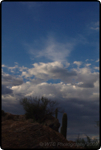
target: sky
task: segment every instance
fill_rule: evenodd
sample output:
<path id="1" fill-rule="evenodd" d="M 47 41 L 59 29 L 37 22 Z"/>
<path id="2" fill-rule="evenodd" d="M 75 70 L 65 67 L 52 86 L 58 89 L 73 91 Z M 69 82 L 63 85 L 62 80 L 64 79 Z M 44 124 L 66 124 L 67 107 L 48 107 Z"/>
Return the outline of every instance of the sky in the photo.
<path id="1" fill-rule="evenodd" d="M 19 103 L 20 98 L 31 96 L 34 97 L 40 97 L 44 96 L 51 100 L 56 100 L 64 110 L 67 114 L 68 118 L 67 139 L 70 140 L 76 140 L 79 133 L 81 138 L 85 138 L 87 134 L 90 138 L 99 138 L 99 130 L 96 126 L 96 121 L 99 121 L 99 61 L 100 63 L 99 54 L 99 8 L 100 3 L 91 1 L 87 2 L 24 2 L 20 1 L 8 2 L 4 1 L 1 6 L 2 8 L 2 53 L 2 109 L 6 112 L 14 114 L 24 114 L 25 112 L 23 108 Z M 60 124 L 62 121 L 62 114 L 60 113 L 58 117 Z"/>

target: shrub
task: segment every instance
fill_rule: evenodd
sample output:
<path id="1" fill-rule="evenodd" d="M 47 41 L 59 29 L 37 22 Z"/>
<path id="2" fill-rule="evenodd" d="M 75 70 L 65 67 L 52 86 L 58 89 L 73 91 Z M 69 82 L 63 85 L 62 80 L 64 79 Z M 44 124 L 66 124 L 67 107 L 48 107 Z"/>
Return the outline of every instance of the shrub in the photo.
<path id="1" fill-rule="evenodd" d="M 41 122 L 40 121 L 41 119 L 47 115 L 54 115 L 55 113 L 55 106 L 57 106 L 57 102 L 53 100 L 50 100 L 44 97 L 37 99 L 37 97 L 35 98 L 30 97 L 28 98 L 26 97 L 20 100 L 20 104 L 23 105 L 24 109 L 26 113 L 25 112 L 26 119 L 30 119 L 30 118 L 34 120 L 35 121 Z"/>

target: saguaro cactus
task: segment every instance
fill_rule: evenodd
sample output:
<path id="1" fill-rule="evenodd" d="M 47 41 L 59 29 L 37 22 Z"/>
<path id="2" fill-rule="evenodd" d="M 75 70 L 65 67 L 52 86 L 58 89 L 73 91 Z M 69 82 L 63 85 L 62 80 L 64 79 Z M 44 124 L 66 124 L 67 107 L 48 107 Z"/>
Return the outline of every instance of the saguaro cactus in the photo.
<path id="1" fill-rule="evenodd" d="M 67 115 L 68 114 L 64 113 L 62 119 L 62 126 L 60 132 L 66 139 L 67 129 Z"/>
<path id="2" fill-rule="evenodd" d="M 55 118 L 57 118 L 58 112 L 58 108 L 56 108 L 55 113 Z"/>

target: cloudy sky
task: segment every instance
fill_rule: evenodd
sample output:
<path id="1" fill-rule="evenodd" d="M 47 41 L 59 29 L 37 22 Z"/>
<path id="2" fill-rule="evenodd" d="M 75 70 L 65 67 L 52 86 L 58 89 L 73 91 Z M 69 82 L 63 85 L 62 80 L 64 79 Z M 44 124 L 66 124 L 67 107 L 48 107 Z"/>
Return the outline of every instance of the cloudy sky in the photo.
<path id="1" fill-rule="evenodd" d="M 55 99 L 65 111 L 68 116 L 68 121 L 67 138 L 68 140 L 77 138 L 78 134 L 84 138 L 85 134 L 93 138 L 98 138 L 99 134 L 98 129 L 95 122 L 99 120 L 99 55 L 99 2 L 2 2 L 2 109 L 13 114 L 24 114 L 23 107 L 19 103 L 20 99 L 25 96 L 30 96 L 39 97 L 44 96 L 50 99 Z M 61 124 L 62 114 L 57 115 Z"/>

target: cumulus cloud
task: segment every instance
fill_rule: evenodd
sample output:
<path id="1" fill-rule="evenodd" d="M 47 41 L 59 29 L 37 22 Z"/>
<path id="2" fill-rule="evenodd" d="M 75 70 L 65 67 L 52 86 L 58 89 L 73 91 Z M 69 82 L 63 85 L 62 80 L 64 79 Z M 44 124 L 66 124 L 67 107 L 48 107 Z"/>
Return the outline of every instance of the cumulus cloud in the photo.
<path id="1" fill-rule="evenodd" d="M 25 96 L 42 96 L 42 95 L 49 98 L 61 99 L 65 98 L 69 99 L 67 98 L 75 98 L 79 99 L 79 98 L 83 100 L 83 99 L 87 99 L 91 97 L 92 95 L 93 97 L 93 91 L 90 89 L 92 88 L 95 86 L 89 83 L 90 84 L 87 84 L 80 86 L 82 84 L 75 85 L 69 84 L 65 84 L 62 82 L 55 84 L 44 82 L 38 84 L 34 84 L 30 82 L 25 82 L 27 83 L 24 83 L 20 86 L 21 85 L 17 86 L 13 86 L 12 89 L 14 94 L 16 95 L 20 93 L 24 95 Z M 82 95 L 82 98 L 79 96 Z M 88 87 L 89 89 L 87 89 Z"/>
<path id="2" fill-rule="evenodd" d="M 98 92 L 98 86 L 99 88 L 98 79 L 99 73 L 96 72 L 92 73 L 91 73 L 89 68 L 82 68 L 78 70 L 75 69 L 74 73 L 74 75 L 72 71 L 70 72 L 66 72 L 65 74 L 65 70 L 59 71 L 61 70 L 61 66 L 59 69 L 55 68 L 56 66 L 52 64 L 54 67 L 50 69 L 50 66 L 46 67 L 44 63 L 43 62 L 42 66 L 38 65 L 39 64 L 34 64 L 35 67 L 36 65 L 36 71 L 35 70 L 31 72 L 31 73 L 35 72 L 37 78 L 22 84 L 22 85 L 17 86 L 13 86 L 12 89 L 14 92 L 16 94 L 20 92 L 24 93 L 25 90 L 26 92 L 25 94 L 26 96 L 31 95 L 43 95 L 47 97 L 56 98 L 58 97 L 59 99 L 62 98 L 81 98 L 80 95 L 82 95 L 82 99 L 87 99 L 92 97 L 95 90 L 96 91 Z M 49 79 L 48 74 L 51 76 L 50 78 L 54 77 L 56 80 L 56 78 L 60 78 L 63 82 L 52 84 L 54 83 L 47 83 L 46 81 Z M 40 76 L 40 71 L 45 73 L 44 74 L 48 73 L 47 74 L 47 76 L 42 75 L 42 73 Z M 73 84 L 72 79 L 76 79 L 75 80 Z M 60 73 L 63 72 L 64 74 Z M 48 67 L 48 71 L 47 69 Z M 39 72 L 37 71 L 39 70 Z M 39 66 L 39 69 L 38 68 Z M 57 70 L 54 70 L 55 69 Z"/>
<path id="3" fill-rule="evenodd" d="M 94 69 L 99 70 L 99 67 L 94 67 Z"/>
<path id="4" fill-rule="evenodd" d="M 69 71 L 63 66 L 61 62 L 55 61 L 56 62 L 46 63 L 41 63 L 41 61 L 38 65 L 38 63 L 33 64 L 34 68 L 31 68 L 26 71 L 23 71 L 21 76 L 25 76 L 27 78 L 33 76 L 35 76 L 35 78 L 43 79 L 43 80 L 45 79 L 46 81 L 50 79 L 60 79 L 67 82 L 69 81 L 71 77 L 76 76 L 76 72 L 74 71 Z"/>
<path id="5" fill-rule="evenodd" d="M 91 72 L 91 69 L 87 67 L 83 67 L 85 68 L 73 69 L 74 70 L 75 70 L 77 74 L 76 81 L 77 82 L 89 83 L 93 83 L 97 81 L 99 78 L 99 73 L 97 72 Z"/>
<path id="6" fill-rule="evenodd" d="M 24 66 L 18 68 L 22 74 L 18 76 L 20 77 L 16 77 L 3 72 L 2 93 L 2 108 L 7 111 L 11 113 L 19 114 L 23 114 L 24 112 L 23 108 L 18 104 L 20 99 L 24 97 L 30 96 L 39 97 L 44 96 L 50 99 L 52 99 L 56 100 L 65 111 L 67 113 L 69 122 L 68 127 L 68 139 L 72 139 L 72 137 L 77 138 L 76 136 L 80 133 L 83 138 L 85 133 L 89 136 L 93 136 L 93 134 L 97 134 L 96 130 L 91 126 L 95 126 L 94 121 L 98 120 L 99 110 L 98 112 L 99 104 L 99 72 L 92 72 L 92 71 L 88 66 L 80 68 L 73 68 L 70 70 L 68 70 L 68 67 L 64 66 L 61 62 L 55 61 L 56 62 L 46 63 L 34 63 L 32 68 L 28 68 Z M 48 83 L 49 78 L 50 79 L 60 79 L 60 82 L 56 83 Z M 59 114 L 59 121 L 61 124 L 62 120 L 62 114 Z M 22 83 L 22 79 L 26 79 L 26 81 Z M 12 78 L 14 81 L 12 85 L 11 82 L 12 83 Z M 67 66 L 71 65 L 70 64 L 69 65 L 67 61 Z M 10 89 L 9 87 L 10 83 L 11 84 L 11 85 Z"/>
<path id="7" fill-rule="evenodd" d="M 13 67 L 9 67 L 3 64 L 2 67 L 4 67 L 8 69 L 9 71 L 10 69 L 10 72 L 14 73 L 15 69 L 19 68 L 18 67 L 18 63 L 16 62 L 14 63 L 17 64 Z"/>
<path id="8" fill-rule="evenodd" d="M 11 88 L 15 94 L 16 95 L 20 94 L 19 93 L 27 95 L 36 95 L 40 93 L 40 95 L 44 95 L 53 97 L 72 98 L 79 98 L 79 97 L 81 94 L 83 98 L 91 97 L 91 95 L 93 96 L 94 91 L 97 92 L 98 88 L 99 73 L 98 72 L 94 72 L 92 73 L 90 68 L 86 67 L 78 68 L 74 68 L 70 70 L 67 69 L 69 68 L 64 67 L 62 63 L 57 61 L 49 63 L 41 63 L 43 62 L 38 63 L 34 63 L 32 68 L 22 67 L 18 67 L 21 72 L 21 75 L 19 75 L 19 78 L 5 73 L 3 73 L 2 77 L 3 85 L 7 86 L 11 86 Z M 51 79 L 55 79 L 53 80 L 60 79 L 60 83 L 48 83 L 48 79 L 49 81 Z M 76 62 L 79 66 L 81 63 L 82 62 L 75 61 L 75 64 Z M 24 84 L 23 79 L 24 77 L 26 80 L 26 82 Z"/>
<path id="9" fill-rule="evenodd" d="M 15 85 L 13 86 L 19 85 L 23 83 L 23 79 L 21 78 L 17 78 L 13 76 L 8 74 L 4 74 L 2 77 L 2 84 L 5 85 L 9 85 L 7 86 Z"/>
<path id="10" fill-rule="evenodd" d="M 81 61 L 74 61 L 73 64 L 75 64 L 79 67 L 82 63 Z"/>

